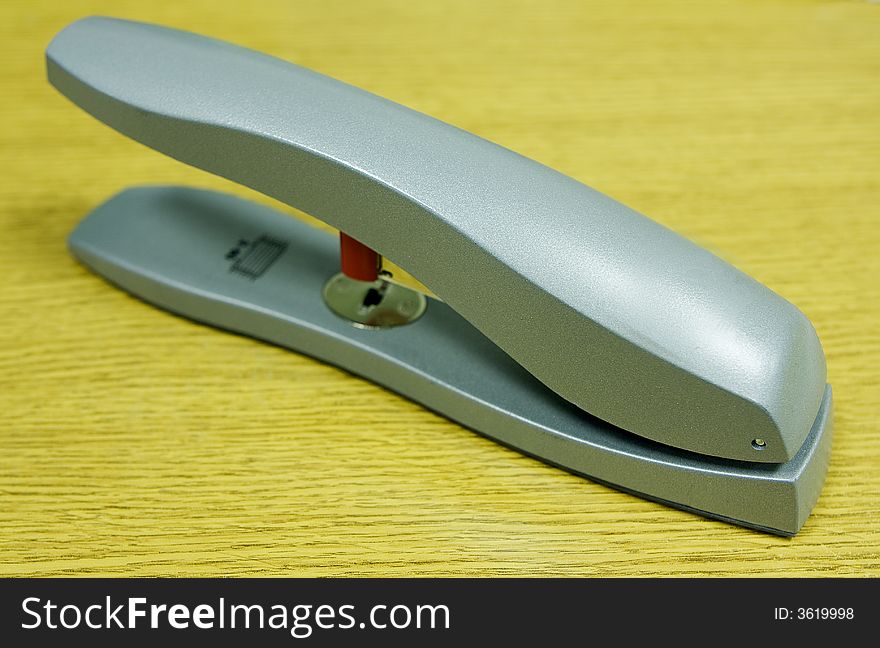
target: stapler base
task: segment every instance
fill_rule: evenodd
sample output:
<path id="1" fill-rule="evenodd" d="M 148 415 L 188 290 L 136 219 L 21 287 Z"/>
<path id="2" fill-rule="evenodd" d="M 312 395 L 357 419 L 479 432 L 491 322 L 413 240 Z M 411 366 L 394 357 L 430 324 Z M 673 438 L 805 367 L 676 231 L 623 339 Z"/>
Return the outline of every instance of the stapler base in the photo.
<path id="1" fill-rule="evenodd" d="M 419 320 L 401 327 L 374 330 L 356 327 L 331 311 L 322 299 L 322 287 L 340 269 L 337 238 L 269 208 L 223 194 L 180 187 L 139 187 L 118 194 L 89 214 L 69 237 L 70 250 L 84 264 L 117 286 L 156 306 L 203 323 L 277 344 L 361 375 L 505 445 L 600 483 L 681 509 L 779 535 L 793 535 L 802 527 L 818 497 L 828 464 L 832 433 L 832 401 L 830 385 L 808 438 L 795 457 L 784 464 L 751 463 L 707 457 L 646 440 L 593 417 L 553 393 L 444 303 L 431 299 Z"/>

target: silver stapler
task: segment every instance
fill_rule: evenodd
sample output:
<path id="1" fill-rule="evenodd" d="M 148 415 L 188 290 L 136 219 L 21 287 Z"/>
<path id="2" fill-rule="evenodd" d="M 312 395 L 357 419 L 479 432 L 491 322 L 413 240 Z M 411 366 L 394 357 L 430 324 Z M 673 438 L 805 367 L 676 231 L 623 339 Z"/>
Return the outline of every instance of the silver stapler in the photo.
<path id="1" fill-rule="evenodd" d="M 363 376 L 508 446 L 598 482 L 695 513 L 777 534 L 793 535 L 801 528 L 818 498 L 828 464 L 832 432 L 832 397 L 822 348 L 812 324 L 795 306 L 711 253 L 596 190 L 496 144 L 370 93 L 276 58 L 207 37 L 138 22 L 92 16 L 71 24 L 56 36 L 46 51 L 49 81 L 68 99 L 120 133 L 181 161 L 233 180 L 313 215 L 340 230 L 340 239 L 267 207 L 215 192 L 168 186 L 127 188 L 90 212 L 69 237 L 70 250 L 82 263 L 120 288 L 170 312 L 295 350 Z M 430 288 L 432 296 L 410 289 L 381 267 L 385 256 Z"/>

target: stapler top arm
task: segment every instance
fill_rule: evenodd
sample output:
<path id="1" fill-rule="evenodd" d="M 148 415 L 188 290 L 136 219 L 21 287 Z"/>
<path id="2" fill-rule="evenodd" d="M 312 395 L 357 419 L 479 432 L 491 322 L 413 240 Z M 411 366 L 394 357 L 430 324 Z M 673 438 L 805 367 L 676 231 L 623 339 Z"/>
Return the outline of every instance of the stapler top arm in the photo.
<path id="1" fill-rule="evenodd" d="M 151 25 L 97 17 L 78 21 L 59 33 L 47 50 L 49 80 L 71 100 L 119 132 L 179 160 L 236 181 L 319 217 L 404 267 L 549 388 L 582 409 L 628 431 L 676 448 L 728 459 L 780 463 L 797 454 L 817 415 L 826 386 L 824 354 L 810 321 L 792 304 L 704 249 L 584 184 L 495 144 L 377 96 L 281 60 L 212 39 Z"/>

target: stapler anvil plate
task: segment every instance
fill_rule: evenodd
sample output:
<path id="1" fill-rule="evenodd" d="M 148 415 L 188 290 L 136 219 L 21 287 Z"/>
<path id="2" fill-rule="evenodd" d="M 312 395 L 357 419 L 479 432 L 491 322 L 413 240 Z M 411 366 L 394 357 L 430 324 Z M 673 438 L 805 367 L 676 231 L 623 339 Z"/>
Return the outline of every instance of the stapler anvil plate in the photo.
<path id="1" fill-rule="evenodd" d="M 818 498 L 830 454 L 832 403 L 821 345 L 810 322 L 796 307 L 717 257 L 605 195 L 527 158 L 430 117 L 290 63 L 219 41 L 153 25 L 103 18 L 86 18 L 61 31 L 47 48 L 48 80 L 73 102 L 119 132 L 182 161 L 239 182 L 318 217 L 342 231 L 341 241 L 277 211 L 223 194 L 180 187 L 138 187 L 119 193 L 89 214 L 69 237 L 74 256 L 114 284 L 151 303 L 194 320 L 291 348 L 373 380 L 495 440 L 578 474 L 672 506 L 777 534 L 792 535 L 800 529 Z M 402 286 L 380 267 L 385 255 L 430 287 L 439 300 Z"/>

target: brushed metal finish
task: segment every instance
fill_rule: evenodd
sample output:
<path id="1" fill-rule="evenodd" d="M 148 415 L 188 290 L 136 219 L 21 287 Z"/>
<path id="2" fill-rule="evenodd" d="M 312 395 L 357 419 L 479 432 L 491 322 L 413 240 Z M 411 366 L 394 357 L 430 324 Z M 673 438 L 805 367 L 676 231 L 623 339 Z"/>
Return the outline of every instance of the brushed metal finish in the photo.
<path id="1" fill-rule="evenodd" d="M 190 318 L 287 347 L 362 375 L 500 442 L 558 466 L 633 493 L 705 515 L 783 535 L 796 534 L 808 516 L 823 484 L 831 445 L 831 390 L 827 388 L 817 417 L 796 457 L 783 464 L 772 464 L 715 459 L 661 445 L 615 427 L 588 414 L 554 394 L 444 303 L 432 299 L 422 318 L 406 326 L 368 330 L 355 327 L 333 314 L 323 301 L 320 288 L 338 269 L 338 239 L 270 209 L 225 194 L 174 187 L 149 187 L 126 190 L 93 211 L 70 236 L 70 249 L 81 261 L 112 282 L 147 301 Z M 285 250 L 257 278 L 236 272 L 227 252 L 239 242 L 264 239 L 281 242 Z"/>
<path id="2" fill-rule="evenodd" d="M 293 64 L 212 39 L 147 24 L 95 17 L 78 21 L 59 33 L 46 50 L 49 80 L 76 104 L 126 135 L 185 162 L 235 180 L 313 214 L 357 238 L 405 268 L 552 390 L 598 417 L 652 440 L 705 454 L 752 461 L 783 462 L 795 455 L 809 432 L 825 390 L 825 358 L 812 325 L 796 307 L 714 255 L 597 191 L 531 160 L 447 124 Z"/>

